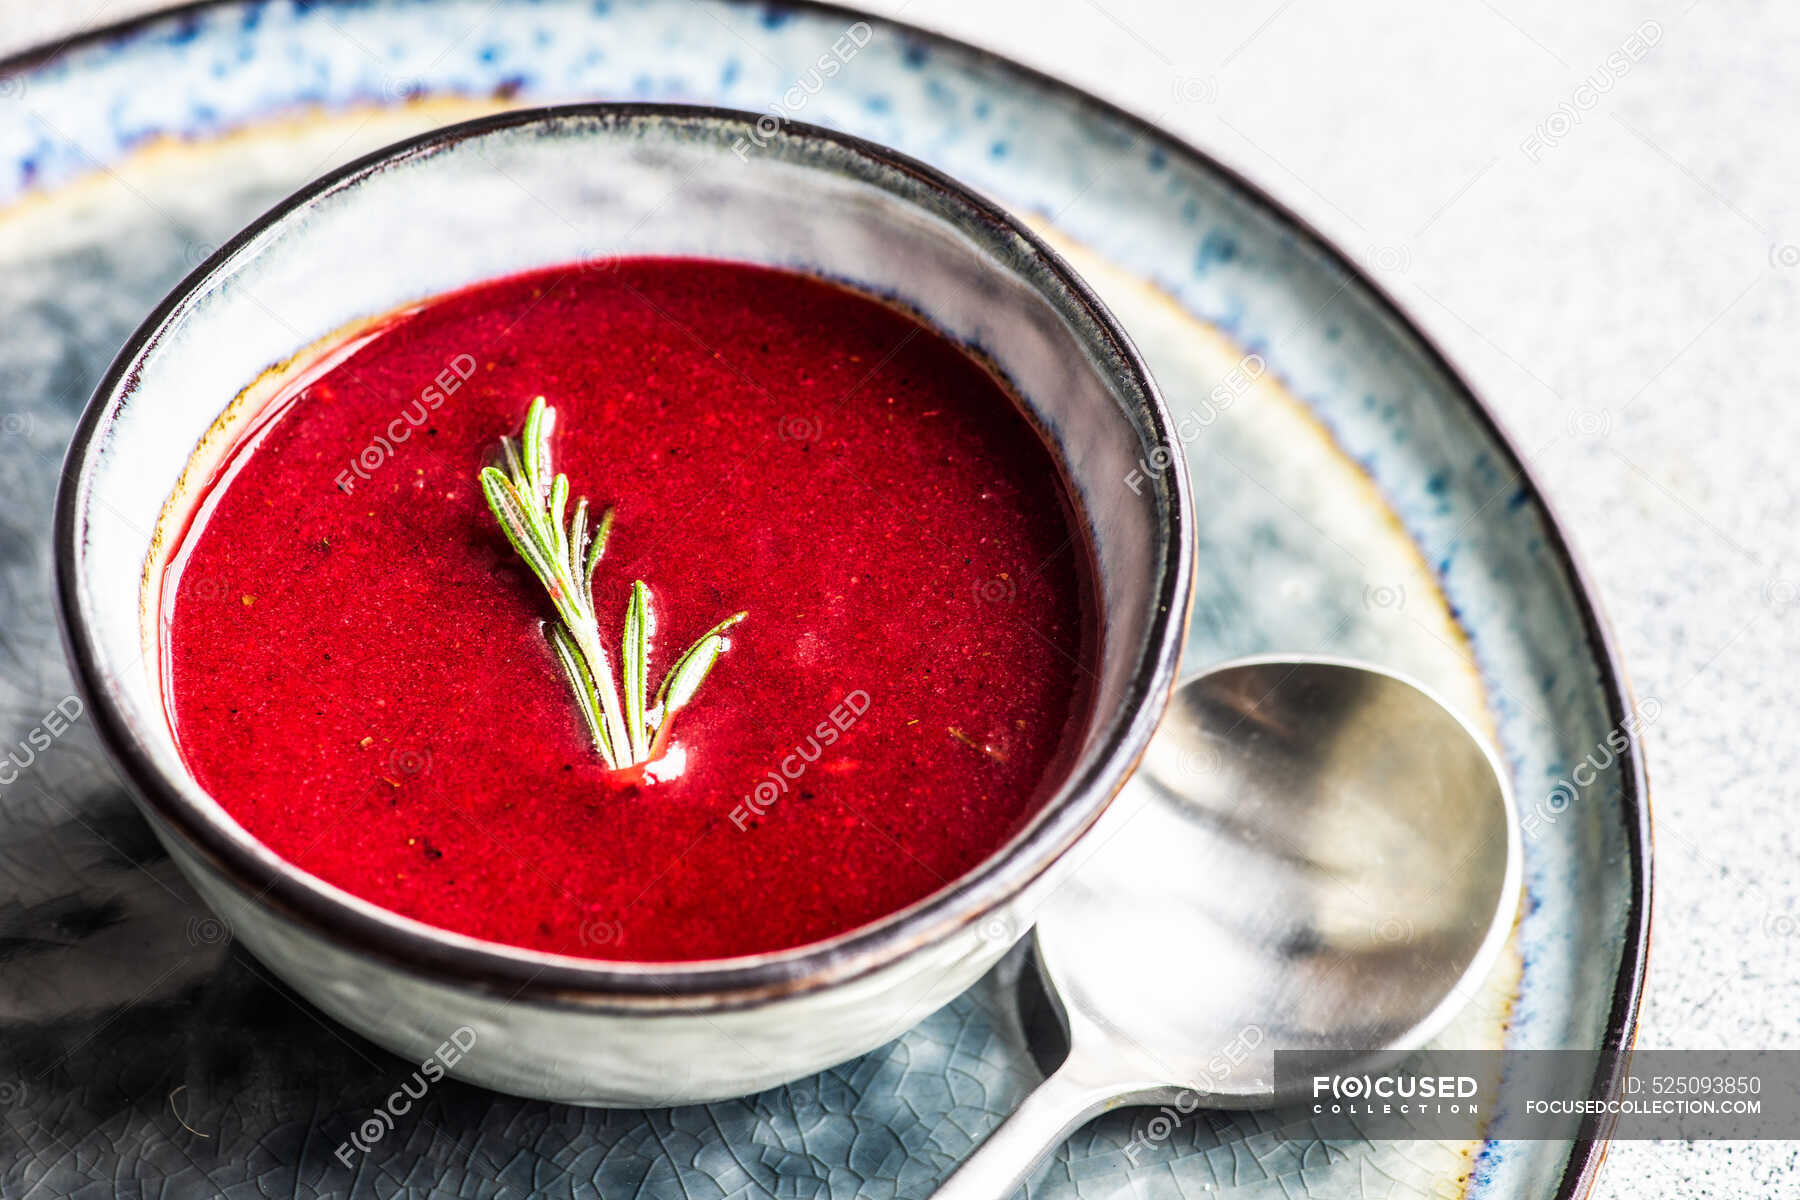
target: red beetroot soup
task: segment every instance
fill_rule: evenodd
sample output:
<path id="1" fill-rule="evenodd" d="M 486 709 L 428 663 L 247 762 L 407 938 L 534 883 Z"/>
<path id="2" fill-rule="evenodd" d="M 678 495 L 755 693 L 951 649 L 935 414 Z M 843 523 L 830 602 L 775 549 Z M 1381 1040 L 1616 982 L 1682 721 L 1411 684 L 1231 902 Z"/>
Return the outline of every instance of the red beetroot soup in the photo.
<path id="1" fill-rule="evenodd" d="M 285 385 L 260 432 L 231 455 L 181 542 L 167 586 L 168 702 L 179 745 L 196 778 L 252 834 L 301 868 L 380 906 L 456 932 L 523 947 L 610 959 L 671 962 L 778 950 L 836 935 L 917 902 L 995 852 L 1054 786 L 1086 708 L 1093 642 L 1089 551 L 1052 454 L 993 375 L 960 348 L 892 307 L 803 275 L 715 262 L 641 259 L 487 282 L 404 312 Z M 615 661 L 633 579 L 648 583 L 657 624 L 648 673 L 652 692 L 680 652 L 725 615 L 748 613 L 692 702 L 675 720 L 663 779 L 607 769 L 540 626 L 557 618 L 547 593 L 503 534 L 477 480 L 538 395 L 555 407 L 554 469 L 616 521 L 592 586 L 600 636 Z"/>

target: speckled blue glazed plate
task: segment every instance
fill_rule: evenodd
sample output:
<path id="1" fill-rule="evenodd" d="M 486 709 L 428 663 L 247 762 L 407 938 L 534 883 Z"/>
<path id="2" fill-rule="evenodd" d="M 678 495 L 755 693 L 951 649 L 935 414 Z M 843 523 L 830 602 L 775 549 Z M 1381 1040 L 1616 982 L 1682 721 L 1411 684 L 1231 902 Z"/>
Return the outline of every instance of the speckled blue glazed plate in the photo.
<path id="1" fill-rule="evenodd" d="M 1016 955 L 963 997 L 877 1052 L 789 1087 L 723 1104 L 643 1113 L 562 1108 L 443 1083 L 347 1166 L 333 1152 L 413 1070 L 332 1024 L 280 988 L 188 891 L 131 805 L 80 714 L 56 638 L 47 551 L 60 460 L 81 407 L 118 347 L 167 290 L 229 235 L 308 177 L 420 129 L 510 106 L 597 98 L 701 102 L 838 127 L 926 159 L 1027 217 L 1093 284 L 1143 350 L 1177 418 L 1195 481 L 1201 564 L 1186 670 L 1254 652 L 1330 653 L 1374 659 L 1429 681 L 1502 747 L 1524 814 L 1528 901 L 1502 962 L 1441 1043 L 1461 1047 L 1620 1046 L 1631 1038 L 1641 986 L 1648 910 L 1648 809 L 1630 702 L 1584 581 L 1532 481 L 1469 390 L 1385 297 L 1274 202 L 1190 148 L 1082 94 L 980 51 L 842 10 L 681 0 L 380 0 L 304 3 L 276 0 L 193 7 L 0 65 L 0 516 L 0 1194 L 923 1197 L 1038 1078 L 1011 1004 Z M 1192 1114 L 1176 1128 L 1121 1110 L 1080 1131 L 1031 1190 L 1032 1196 L 1426 1197 L 1577 1196 L 1591 1183 L 1601 1144 L 1508 1142 L 1503 1105 L 1482 1143 L 1382 1143 L 1309 1141 L 1288 1115 Z"/>

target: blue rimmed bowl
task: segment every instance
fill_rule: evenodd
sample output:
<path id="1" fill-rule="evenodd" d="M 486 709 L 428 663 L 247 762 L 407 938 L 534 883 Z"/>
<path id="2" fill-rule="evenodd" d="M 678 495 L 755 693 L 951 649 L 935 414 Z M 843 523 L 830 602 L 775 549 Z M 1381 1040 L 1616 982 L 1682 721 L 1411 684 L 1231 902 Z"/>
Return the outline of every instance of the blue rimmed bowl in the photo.
<path id="1" fill-rule="evenodd" d="M 73 438 L 55 520 L 58 598 L 71 660 L 104 741 L 161 841 L 204 898 L 257 956 L 321 1009 L 404 1057 L 426 1059 L 459 1029 L 457 1075 L 514 1094 L 592 1105 L 662 1105 L 742 1095 L 808 1074 L 876 1047 L 964 990 L 997 961 L 1029 923 L 1019 916 L 1056 878 L 1058 861 L 1094 822 L 1140 758 L 1175 680 L 1193 580 L 1192 516 L 1180 446 L 1144 365 L 1110 315 L 1059 257 L 1004 212 L 927 166 L 851 136 L 717 110 L 658 105 L 579 105 L 490 116 L 407 141 L 328 175 L 270 211 L 193 272 L 133 335 L 97 390 Z M 909 308 L 992 363 L 1057 455 L 1093 549 L 1101 631 L 1091 712 L 1049 797 L 1021 831 L 973 871 L 904 911 L 827 941 L 778 953 L 686 964 L 610 962 L 529 951 L 453 934 L 376 907 L 282 860 L 241 828 L 187 772 L 163 708 L 159 587 L 170 544 L 219 458 L 262 413 L 255 381 L 354 323 L 487 278 L 621 255 L 699 256 L 800 270 L 849 284 Z"/>

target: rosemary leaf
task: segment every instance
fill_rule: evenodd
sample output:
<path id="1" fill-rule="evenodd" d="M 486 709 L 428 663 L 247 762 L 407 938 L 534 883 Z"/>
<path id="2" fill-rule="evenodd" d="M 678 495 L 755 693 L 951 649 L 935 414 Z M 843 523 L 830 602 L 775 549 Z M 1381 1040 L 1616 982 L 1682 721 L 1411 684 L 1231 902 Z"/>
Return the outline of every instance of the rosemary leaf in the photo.
<path id="1" fill-rule="evenodd" d="M 540 508 L 548 496 L 549 453 L 547 426 L 554 427 L 554 417 L 541 396 L 534 400 L 529 408 L 522 436 L 525 476 L 537 498 Z"/>
<path id="2" fill-rule="evenodd" d="M 588 505 L 585 496 L 578 501 L 572 524 L 572 531 L 569 538 L 568 561 L 571 577 L 584 578 L 584 558 L 586 551 Z M 591 598 L 591 589 L 583 592 Z"/>
<path id="3" fill-rule="evenodd" d="M 512 438 L 503 436 L 501 440 L 502 460 L 507 477 L 517 480 L 523 477 L 523 466 L 516 446 Z"/>
<path id="4" fill-rule="evenodd" d="M 726 640 L 714 634 L 700 639 L 678 666 L 671 671 L 664 690 L 666 699 L 662 701 L 662 722 L 666 724 L 674 714 L 687 706 L 725 648 Z"/>
<path id="5" fill-rule="evenodd" d="M 539 551 L 539 544 L 531 517 L 517 489 L 497 469 L 489 467 L 482 471 L 481 482 L 490 507 L 513 546 L 547 588 L 552 585 L 552 568 Z"/>
<path id="6" fill-rule="evenodd" d="M 584 569 L 585 579 L 591 588 L 591 581 L 608 542 L 614 519 L 614 510 L 609 508 L 603 513 L 599 526 L 594 535 L 592 547 Z"/>
<path id="7" fill-rule="evenodd" d="M 616 769 L 621 765 L 611 748 L 595 698 L 593 679 L 574 642 L 562 626 L 546 626 L 546 635 L 568 679 L 596 749 L 611 768 Z"/>
<path id="8" fill-rule="evenodd" d="M 552 485 L 549 508 L 550 526 L 554 541 L 555 552 L 554 557 L 559 563 L 568 561 L 570 557 L 567 530 L 564 517 L 569 491 L 568 481 L 566 475 L 556 474 Z"/>
<path id="9" fill-rule="evenodd" d="M 665 676 L 654 706 L 646 705 L 656 622 L 650 589 L 642 579 L 633 582 L 620 645 L 622 681 L 616 677 L 599 633 L 591 582 L 610 538 L 615 511 L 608 507 L 590 531 L 588 500 L 578 497 L 572 519 L 565 518 L 571 491 L 567 476 L 554 472 L 551 445 L 557 412 L 539 395 L 529 406 L 519 438 L 501 437 L 499 466 L 484 467 L 478 477 L 487 503 L 507 539 L 543 585 L 561 620 L 545 626 L 544 633 L 566 678 L 595 747 L 610 769 L 638 767 L 660 756 L 668 743 L 673 716 L 688 704 L 730 644 L 722 634 L 747 616 L 741 611 L 720 622 L 689 647 Z"/>
<path id="10" fill-rule="evenodd" d="M 661 712 L 661 720 L 665 725 L 675 712 L 686 706 L 718 658 L 730 644 L 721 636 L 746 617 L 748 613 L 741 611 L 726 618 L 705 633 L 679 657 L 666 676 L 656 699 L 656 706 Z M 694 674 L 693 663 L 705 657 L 705 665 Z M 684 693 L 680 682 L 692 678 Z"/>
<path id="11" fill-rule="evenodd" d="M 626 612 L 621 652 L 626 725 L 634 761 L 644 761 L 648 751 L 648 739 L 645 728 L 648 658 L 650 649 L 651 627 L 648 589 L 641 579 L 633 584 Z"/>

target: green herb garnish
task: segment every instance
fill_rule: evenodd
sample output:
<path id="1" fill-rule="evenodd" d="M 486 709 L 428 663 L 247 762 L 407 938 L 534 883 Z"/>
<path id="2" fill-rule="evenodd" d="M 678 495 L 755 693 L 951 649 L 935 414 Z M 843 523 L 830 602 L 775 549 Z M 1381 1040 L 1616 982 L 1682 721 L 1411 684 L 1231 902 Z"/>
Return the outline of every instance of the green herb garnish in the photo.
<path id="1" fill-rule="evenodd" d="M 590 531 L 587 499 L 578 499 L 571 522 L 564 522 L 570 490 L 566 475 L 553 473 L 550 445 L 556 414 L 541 395 L 531 402 L 519 440 L 501 438 L 501 466 L 484 467 L 479 477 L 487 502 L 512 545 L 546 588 L 560 621 L 545 625 L 545 634 L 570 684 L 597 751 L 613 770 L 635 767 L 656 760 L 665 750 L 674 716 L 688 704 L 730 642 L 723 635 L 748 614 L 740 611 L 720 621 L 685 651 L 666 674 L 653 703 L 648 703 L 648 672 L 655 627 L 649 587 L 641 580 L 633 581 L 619 651 L 623 674 L 623 697 L 601 639 L 592 596 L 592 580 L 610 535 L 614 514 L 609 508 Z"/>

